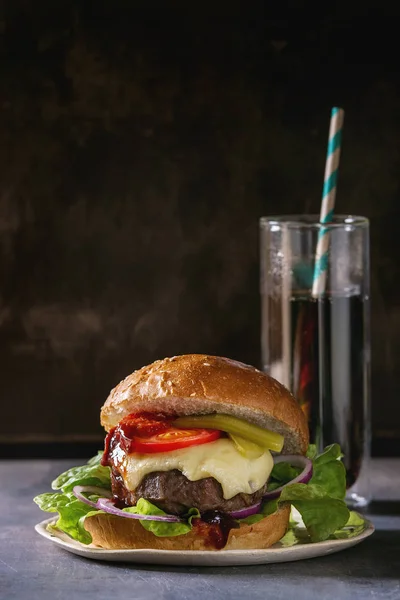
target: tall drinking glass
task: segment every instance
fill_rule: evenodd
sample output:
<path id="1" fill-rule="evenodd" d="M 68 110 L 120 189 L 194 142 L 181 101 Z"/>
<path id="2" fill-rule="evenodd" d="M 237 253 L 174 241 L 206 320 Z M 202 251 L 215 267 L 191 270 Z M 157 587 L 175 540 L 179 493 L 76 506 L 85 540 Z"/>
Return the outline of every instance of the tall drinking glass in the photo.
<path id="1" fill-rule="evenodd" d="M 261 241 L 262 357 L 264 370 L 289 388 L 298 400 L 309 421 L 311 440 L 320 448 L 335 442 L 339 443 L 343 451 L 347 477 L 347 501 L 354 506 L 363 506 L 369 502 L 370 408 L 369 222 L 366 218 L 357 216 L 335 216 L 329 227 L 329 250 L 325 291 L 317 297 L 312 296 L 312 287 L 317 239 L 321 228 L 318 215 L 265 217 L 260 220 Z"/>

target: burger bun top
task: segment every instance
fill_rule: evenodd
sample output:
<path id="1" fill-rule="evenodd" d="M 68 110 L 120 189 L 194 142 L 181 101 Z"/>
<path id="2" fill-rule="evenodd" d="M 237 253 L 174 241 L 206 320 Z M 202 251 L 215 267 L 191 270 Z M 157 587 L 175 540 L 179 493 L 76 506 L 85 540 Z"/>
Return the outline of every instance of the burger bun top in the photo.
<path id="1" fill-rule="evenodd" d="M 180 416 L 208 414 L 217 412 L 238 417 L 264 428 L 278 432 L 284 436 L 283 454 L 305 454 L 309 441 L 309 436 L 306 418 L 298 403 L 289 391 L 274 379 L 253 367 L 227 358 L 196 354 L 189 354 L 159 360 L 134 372 L 118 384 L 110 393 L 101 410 L 101 422 L 107 431 L 114 427 L 128 414 L 142 411 L 171 413 Z"/>

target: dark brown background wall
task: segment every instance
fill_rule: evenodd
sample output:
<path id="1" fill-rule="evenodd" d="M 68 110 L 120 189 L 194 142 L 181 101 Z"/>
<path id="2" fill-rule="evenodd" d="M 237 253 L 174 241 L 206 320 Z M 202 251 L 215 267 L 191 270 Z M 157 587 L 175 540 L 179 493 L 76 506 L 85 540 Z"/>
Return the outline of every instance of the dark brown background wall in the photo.
<path id="1" fill-rule="evenodd" d="M 400 309 L 399 304 L 399 79 L 395 35 L 360 19 L 336 19 L 328 14 L 317 21 L 272 21 L 259 4 L 214 13 L 201 4 L 190 15 L 185 5 L 104 1 L 92 5 L 83 1 L 33 3 L 9 0 L 0 23 L 2 58 L 0 85 L 0 327 L 1 399 L 0 441 L 76 439 L 101 439 L 97 413 L 111 386 L 135 368 L 162 356 L 190 352 L 224 354 L 259 366 L 258 219 L 262 214 L 315 211 L 319 208 L 330 107 L 338 104 L 347 110 L 337 211 L 364 214 L 371 218 L 373 323 L 373 427 L 376 438 L 400 437 L 399 370 Z"/>

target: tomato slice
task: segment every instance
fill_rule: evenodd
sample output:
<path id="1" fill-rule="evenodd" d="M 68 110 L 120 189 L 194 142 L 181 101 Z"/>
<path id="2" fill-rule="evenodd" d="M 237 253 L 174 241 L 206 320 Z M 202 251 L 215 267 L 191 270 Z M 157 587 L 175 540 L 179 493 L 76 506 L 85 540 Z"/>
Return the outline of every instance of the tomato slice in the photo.
<path id="1" fill-rule="evenodd" d="M 110 438 L 115 437 L 127 453 L 149 453 L 166 452 L 187 447 L 208 443 L 217 440 L 221 435 L 221 431 L 213 429 L 193 428 L 178 428 L 171 424 L 175 417 L 161 413 L 143 412 L 129 414 L 118 424 L 116 428 L 109 433 Z"/>
<path id="2" fill-rule="evenodd" d="M 170 426 L 167 430 L 145 438 L 134 437 L 131 441 L 130 448 L 130 452 L 147 453 L 167 452 L 192 446 L 208 443 L 216 440 L 221 436 L 221 432 L 217 430 L 199 429 L 178 429 Z"/>

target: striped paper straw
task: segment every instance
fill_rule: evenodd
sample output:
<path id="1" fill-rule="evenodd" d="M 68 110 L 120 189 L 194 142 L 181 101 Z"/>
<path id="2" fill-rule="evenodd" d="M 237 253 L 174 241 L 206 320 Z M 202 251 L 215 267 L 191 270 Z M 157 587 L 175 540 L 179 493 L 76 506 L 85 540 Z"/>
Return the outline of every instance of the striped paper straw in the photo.
<path id="1" fill-rule="evenodd" d="M 336 107 L 332 109 L 327 153 L 325 170 L 320 219 L 320 223 L 323 224 L 331 222 L 333 217 L 337 185 L 337 181 L 339 164 L 341 147 L 341 140 L 344 114 L 344 110 Z M 328 265 L 329 235 L 329 227 L 321 227 L 319 231 L 317 246 L 313 280 L 312 297 L 318 297 L 324 293 L 326 284 L 326 277 Z"/>

